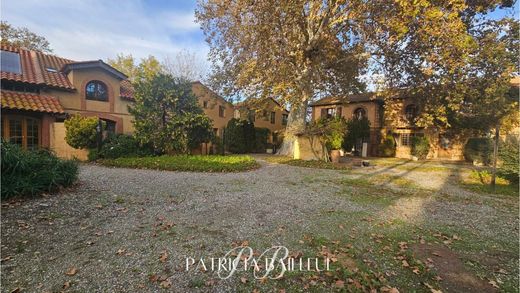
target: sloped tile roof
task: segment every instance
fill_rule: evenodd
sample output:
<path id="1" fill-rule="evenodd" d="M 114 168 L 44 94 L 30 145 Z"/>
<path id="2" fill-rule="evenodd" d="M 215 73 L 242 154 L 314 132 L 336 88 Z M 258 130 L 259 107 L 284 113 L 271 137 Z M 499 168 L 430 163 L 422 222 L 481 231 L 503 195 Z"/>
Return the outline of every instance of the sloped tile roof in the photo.
<path id="1" fill-rule="evenodd" d="M 98 62 L 103 62 L 99 60 L 79 62 L 72 60 L 63 58 L 37 51 L 28 50 L 16 47 L 5 45 L 1 45 L 1 50 L 20 54 L 21 68 L 21 74 L 2 71 L 0 73 L 0 78 L 4 80 L 49 86 L 69 90 L 76 90 L 62 69 L 67 66 L 68 67 L 80 64 Z M 121 85 L 121 97 L 129 100 L 133 100 L 133 85 L 127 80 L 122 80 Z M 112 70 L 115 72 L 120 72 L 115 69 Z M 121 77 L 125 76 L 121 72 Z"/>
<path id="2" fill-rule="evenodd" d="M 64 110 L 57 98 L 51 96 L 47 96 L 29 93 L 23 93 L 19 92 L 7 91 L 2 90 L 0 94 L 1 96 L 1 108 L 11 109 L 26 110 L 31 111 L 53 113 L 64 113 Z"/>
<path id="3" fill-rule="evenodd" d="M 40 85 L 44 85 L 71 90 L 75 88 L 64 73 L 60 72 L 60 69 L 66 64 L 75 62 L 74 61 L 52 55 L 47 54 L 37 51 L 32 51 L 10 46 L 2 45 L 0 50 L 18 53 L 20 57 L 22 74 L 18 74 L 4 71 L 0 72 L 2 79 Z"/>
<path id="4" fill-rule="evenodd" d="M 121 98 L 128 99 L 126 100 L 134 101 L 134 89 L 132 84 L 127 80 L 122 80 L 120 86 L 120 94 Z"/>
<path id="5" fill-rule="evenodd" d="M 360 94 L 354 94 L 346 96 L 329 96 L 321 99 L 310 104 L 312 105 L 309 106 L 331 105 L 336 105 L 353 102 L 365 102 L 370 101 L 381 100 L 382 98 L 373 93 L 364 93 Z"/>

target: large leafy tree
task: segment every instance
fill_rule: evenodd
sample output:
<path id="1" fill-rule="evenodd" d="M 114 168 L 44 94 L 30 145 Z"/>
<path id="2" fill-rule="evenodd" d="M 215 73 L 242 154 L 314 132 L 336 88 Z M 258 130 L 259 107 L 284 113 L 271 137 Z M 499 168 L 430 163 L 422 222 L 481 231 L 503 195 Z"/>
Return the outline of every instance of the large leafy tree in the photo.
<path id="1" fill-rule="evenodd" d="M 6 21 L 0 21 L 0 31 L 1 43 L 6 45 L 10 45 L 27 49 L 40 51 L 48 53 L 53 52 L 48 41 L 45 37 L 36 34 L 32 32 L 28 29 L 24 27 L 14 27 Z"/>
<path id="2" fill-rule="evenodd" d="M 366 58 L 363 45 L 358 37 L 354 22 L 358 17 L 358 11 L 361 1 L 242 1 L 212 0 L 200 2 L 195 15 L 201 24 L 211 48 L 210 57 L 215 67 L 214 82 L 228 96 L 238 95 L 259 98 L 275 97 L 281 104 L 290 105 L 290 112 L 283 144 L 279 153 L 284 154 L 291 154 L 295 135 L 305 129 L 305 119 L 308 102 L 320 93 L 355 93 L 364 89 L 358 78 L 365 66 Z"/>
<path id="3" fill-rule="evenodd" d="M 160 62 L 157 58 L 151 55 L 145 58 L 142 58 L 139 62 L 130 54 L 126 55 L 120 52 L 115 59 L 108 59 L 106 62 L 123 73 L 128 76 L 128 78 L 131 82 L 135 82 L 141 79 L 149 79 L 159 72 L 164 72 L 163 67 Z"/>
<path id="4" fill-rule="evenodd" d="M 391 121 L 397 121 L 397 95 L 416 98 L 421 115 L 416 122 L 418 126 L 450 128 L 449 114 L 459 110 L 465 99 L 468 88 L 466 84 L 471 57 L 478 45 L 471 29 L 479 30 L 478 21 L 484 14 L 498 7 L 510 7 L 513 1 L 490 0 L 486 1 L 458 0 L 435 1 L 431 0 L 355 1 L 289 1 L 281 3 L 273 0 L 259 1 L 243 1 L 209 0 L 201 2 L 196 14 L 211 47 L 210 55 L 215 67 L 214 83 L 227 90 L 226 94 L 240 93 L 247 96 L 264 97 L 273 96 L 291 107 L 286 136 L 281 153 L 291 153 L 291 143 L 295 134 L 305 128 L 305 109 L 312 98 L 324 94 L 346 94 L 363 90 L 363 85 L 359 81 L 359 75 L 367 71 L 384 77 L 387 119 Z"/>
<path id="5" fill-rule="evenodd" d="M 209 142 L 212 138 L 212 122 L 203 112 L 197 103 L 197 98 L 192 94 L 191 84 L 163 73 L 159 73 L 148 77 L 139 79 L 135 84 L 135 103 L 128 109 L 134 118 L 135 135 L 140 142 L 153 145 L 157 151 L 165 153 L 188 153 L 203 142 Z"/>

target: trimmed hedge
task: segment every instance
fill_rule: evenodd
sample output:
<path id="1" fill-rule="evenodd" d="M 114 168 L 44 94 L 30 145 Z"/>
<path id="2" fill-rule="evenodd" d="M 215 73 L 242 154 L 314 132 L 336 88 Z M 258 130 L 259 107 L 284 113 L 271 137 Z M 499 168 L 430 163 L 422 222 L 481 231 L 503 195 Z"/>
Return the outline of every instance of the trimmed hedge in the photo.
<path id="1" fill-rule="evenodd" d="M 78 165 L 76 161 L 59 159 L 50 151 L 43 149 L 32 151 L 23 150 L 19 146 L 2 141 L 1 150 L 2 163 L 1 170 L 1 198 L 3 199 L 15 196 L 33 196 L 45 192 L 49 192 L 57 190 L 62 187 L 66 187 L 70 186 L 77 180 L 78 172 Z"/>
<path id="2" fill-rule="evenodd" d="M 464 156 L 467 161 L 472 162 L 476 161 L 485 164 L 483 165 L 488 165 L 492 162 L 493 152 L 493 140 L 490 138 L 469 138 L 464 148 Z"/>

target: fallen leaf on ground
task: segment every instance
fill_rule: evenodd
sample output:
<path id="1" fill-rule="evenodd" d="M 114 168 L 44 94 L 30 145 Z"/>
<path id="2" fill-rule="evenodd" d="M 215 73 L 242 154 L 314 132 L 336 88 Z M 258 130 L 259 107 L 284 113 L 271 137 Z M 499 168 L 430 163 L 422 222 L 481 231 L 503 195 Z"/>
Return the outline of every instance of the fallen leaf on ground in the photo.
<path id="1" fill-rule="evenodd" d="M 335 286 L 338 288 L 344 288 L 345 282 L 342 280 L 338 280 L 335 282 Z"/>
<path id="2" fill-rule="evenodd" d="M 405 267 L 409 267 L 409 265 L 407 261 L 406 260 L 402 260 L 402 266 Z"/>
<path id="3" fill-rule="evenodd" d="M 68 269 L 65 273 L 66 275 L 71 276 L 75 275 L 77 273 L 77 269 L 74 267 L 72 267 Z"/>
<path id="4" fill-rule="evenodd" d="M 166 281 L 162 281 L 160 284 L 161 287 L 164 288 L 170 288 L 172 284 L 171 283 L 169 280 L 164 280 Z"/>
<path id="5" fill-rule="evenodd" d="M 168 253 L 165 249 L 161 254 L 159 258 L 159 259 L 161 262 L 165 262 L 168 258 Z"/>
<path id="6" fill-rule="evenodd" d="M 247 278 L 243 277 L 241 277 L 240 280 L 243 284 L 247 283 Z"/>
<path id="7" fill-rule="evenodd" d="M 489 283 L 490 284 L 494 287 L 496 288 L 500 288 L 499 287 L 496 281 L 492 280 L 490 280 Z"/>
<path id="8" fill-rule="evenodd" d="M 68 281 L 67 281 L 63 284 L 62 288 L 65 290 L 68 289 L 71 285 L 72 284 Z"/>

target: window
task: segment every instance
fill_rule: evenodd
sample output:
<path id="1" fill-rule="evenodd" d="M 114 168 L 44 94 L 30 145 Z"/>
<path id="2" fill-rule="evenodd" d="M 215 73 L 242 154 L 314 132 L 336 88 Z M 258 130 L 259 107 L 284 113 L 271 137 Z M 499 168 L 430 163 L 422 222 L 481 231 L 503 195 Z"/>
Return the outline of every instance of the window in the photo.
<path id="1" fill-rule="evenodd" d="M 276 114 L 275 112 L 271 112 L 270 115 L 270 122 L 271 124 L 275 124 L 275 114 Z"/>
<path id="2" fill-rule="evenodd" d="M 203 108 L 206 109 L 208 108 L 208 101 L 203 101 Z"/>
<path id="3" fill-rule="evenodd" d="M 288 121 L 288 114 L 282 114 L 282 125 L 287 125 Z"/>
<path id="4" fill-rule="evenodd" d="M 107 134 L 115 134 L 116 132 L 116 122 L 115 122 L 111 120 L 101 119 L 102 120 L 105 122 L 105 130 Z"/>
<path id="5" fill-rule="evenodd" d="M 363 108 L 357 108 L 353 113 L 353 118 L 359 120 L 366 118 L 366 110 Z"/>
<path id="6" fill-rule="evenodd" d="M 24 148 L 29 149 L 35 149 L 39 147 L 40 143 L 40 120 L 34 118 L 18 116 L 7 116 L 3 117 L 2 134 L 3 138 L 11 143 L 16 144 Z"/>
<path id="7" fill-rule="evenodd" d="M 91 81 L 87 83 L 86 88 L 86 99 L 90 100 L 103 101 L 108 101 L 108 93 L 106 85 L 100 81 Z"/>
<path id="8" fill-rule="evenodd" d="M 22 83 L 5 80 L 1 80 L 3 81 L 0 83 L 2 91 L 3 90 L 16 91 L 20 92 L 35 93 L 39 93 L 40 91 L 38 86 L 37 85 L 29 84 Z"/>
<path id="9" fill-rule="evenodd" d="M 410 140 L 411 134 L 409 133 L 402 133 L 401 136 L 401 146 L 410 146 L 411 144 L 411 138 Z"/>
<path id="10" fill-rule="evenodd" d="M 422 133 L 403 133 L 399 136 L 401 137 L 400 141 L 400 145 L 403 146 L 411 146 L 413 137 L 421 137 L 425 135 Z"/>
<path id="11" fill-rule="evenodd" d="M 338 117 L 342 117 L 342 107 L 340 106 L 339 105 L 336 109 L 337 118 Z"/>
<path id="12" fill-rule="evenodd" d="M 333 118 L 336 114 L 336 108 L 323 108 L 321 111 L 321 118 L 329 119 Z"/>
<path id="13" fill-rule="evenodd" d="M 21 74 L 21 68 L 20 57 L 18 53 L 1 50 L 0 53 L 0 67 L 1 71 L 6 72 L 14 73 L 17 74 Z"/>
<path id="14" fill-rule="evenodd" d="M 409 123 L 414 123 L 417 113 L 417 109 L 415 105 L 411 104 L 411 105 L 406 106 L 405 111 L 405 116 Z"/>
<path id="15" fill-rule="evenodd" d="M 225 117 L 225 107 L 221 105 L 219 107 L 219 117 Z"/>

